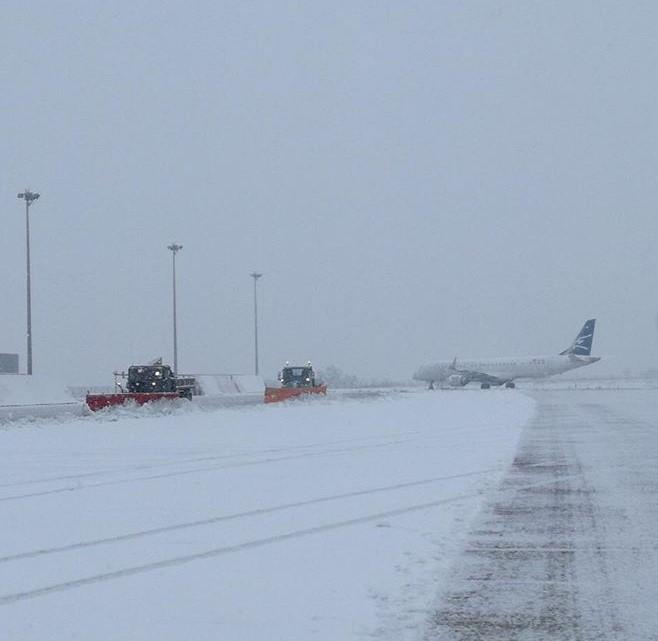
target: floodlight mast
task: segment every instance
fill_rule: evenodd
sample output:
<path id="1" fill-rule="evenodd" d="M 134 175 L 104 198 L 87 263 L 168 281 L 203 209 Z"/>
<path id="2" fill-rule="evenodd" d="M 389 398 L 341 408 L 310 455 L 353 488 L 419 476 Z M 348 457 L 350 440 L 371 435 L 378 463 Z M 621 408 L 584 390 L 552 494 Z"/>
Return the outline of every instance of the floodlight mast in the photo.
<path id="1" fill-rule="evenodd" d="M 174 243 L 166 247 L 172 252 L 172 267 L 173 301 L 173 337 L 174 375 L 177 376 L 178 372 L 177 336 L 177 312 L 176 289 L 176 253 L 181 250 L 184 246 Z"/>
<path id="2" fill-rule="evenodd" d="M 257 377 L 259 374 L 259 363 L 258 340 L 258 317 L 257 294 L 257 281 L 264 275 L 261 273 L 253 272 L 249 275 L 254 279 L 254 290 L 253 294 L 254 302 L 254 353 L 255 365 L 254 370 Z"/>
<path id="3" fill-rule="evenodd" d="M 25 191 L 17 194 L 17 198 L 25 201 L 26 223 L 26 278 L 27 300 L 27 374 L 32 376 L 32 338 L 31 315 L 31 272 L 30 249 L 30 237 L 29 210 L 32 203 L 40 197 L 40 193 L 32 192 L 26 188 Z"/>

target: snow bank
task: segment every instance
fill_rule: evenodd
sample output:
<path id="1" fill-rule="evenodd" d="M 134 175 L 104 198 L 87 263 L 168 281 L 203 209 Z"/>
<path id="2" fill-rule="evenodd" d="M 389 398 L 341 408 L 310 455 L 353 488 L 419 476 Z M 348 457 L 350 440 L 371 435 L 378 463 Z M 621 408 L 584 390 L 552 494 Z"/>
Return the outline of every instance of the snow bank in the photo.
<path id="1" fill-rule="evenodd" d="M 233 394 L 258 393 L 264 393 L 264 382 L 262 377 L 253 375 L 216 375 L 200 375 L 195 377 L 205 396 Z"/>
<path id="2" fill-rule="evenodd" d="M 261 376 L 249 375 L 240 375 L 235 377 L 237 386 L 239 387 L 241 393 L 263 393 L 265 387 L 263 378 Z"/>
<path id="3" fill-rule="evenodd" d="M 0 375 L 0 405 L 21 405 L 69 403 L 74 401 L 65 384 L 59 380 L 41 375 L 28 376 L 24 375 Z"/>

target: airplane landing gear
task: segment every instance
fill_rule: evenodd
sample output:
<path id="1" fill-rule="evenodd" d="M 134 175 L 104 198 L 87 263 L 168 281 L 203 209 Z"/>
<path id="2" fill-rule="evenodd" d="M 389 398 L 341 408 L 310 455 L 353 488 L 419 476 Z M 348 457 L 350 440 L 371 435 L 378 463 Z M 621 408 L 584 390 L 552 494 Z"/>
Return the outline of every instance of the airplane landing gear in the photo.
<path id="1" fill-rule="evenodd" d="M 481 389 L 490 389 L 490 384 L 488 383 L 482 383 L 481 385 Z"/>
<path id="2" fill-rule="evenodd" d="M 505 383 L 505 387 L 509 389 L 513 389 L 515 388 L 515 384 L 513 381 L 509 381 Z"/>

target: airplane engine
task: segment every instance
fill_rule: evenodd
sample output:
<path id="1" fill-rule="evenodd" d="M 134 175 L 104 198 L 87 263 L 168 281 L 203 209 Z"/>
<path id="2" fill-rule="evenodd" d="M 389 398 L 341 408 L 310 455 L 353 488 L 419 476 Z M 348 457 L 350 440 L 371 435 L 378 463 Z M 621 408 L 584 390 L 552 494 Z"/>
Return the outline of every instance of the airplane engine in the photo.
<path id="1" fill-rule="evenodd" d="M 451 374 L 447 379 L 448 384 L 453 387 L 464 386 L 469 382 L 468 376 L 461 374 Z"/>

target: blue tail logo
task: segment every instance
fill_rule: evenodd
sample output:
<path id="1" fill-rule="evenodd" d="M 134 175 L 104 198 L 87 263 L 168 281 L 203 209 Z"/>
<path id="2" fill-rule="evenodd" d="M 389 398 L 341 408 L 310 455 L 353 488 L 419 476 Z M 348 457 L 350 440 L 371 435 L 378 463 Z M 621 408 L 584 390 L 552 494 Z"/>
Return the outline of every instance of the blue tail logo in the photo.
<path id="1" fill-rule="evenodd" d="M 591 351 L 596 319 L 587 320 L 572 344 L 569 348 L 560 353 L 562 355 L 568 355 L 572 354 L 578 356 L 589 356 Z"/>

